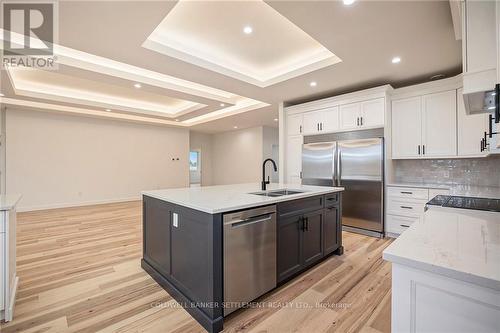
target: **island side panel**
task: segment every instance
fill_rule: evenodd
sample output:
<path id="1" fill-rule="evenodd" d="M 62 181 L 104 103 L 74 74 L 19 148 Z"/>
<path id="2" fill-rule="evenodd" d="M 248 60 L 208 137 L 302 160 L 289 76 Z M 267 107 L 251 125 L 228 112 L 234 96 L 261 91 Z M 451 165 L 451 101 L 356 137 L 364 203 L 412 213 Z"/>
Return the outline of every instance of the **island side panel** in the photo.
<path id="1" fill-rule="evenodd" d="M 222 305 L 223 299 L 222 266 L 222 219 L 220 214 L 209 214 L 146 196 L 143 200 L 144 209 L 143 222 L 144 245 L 143 268 L 161 285 L 203 326 L 210 332 L 222 331 L 223 313 Z M 177 217 L 177 224 L 173 218 L 175 213 Z"/>

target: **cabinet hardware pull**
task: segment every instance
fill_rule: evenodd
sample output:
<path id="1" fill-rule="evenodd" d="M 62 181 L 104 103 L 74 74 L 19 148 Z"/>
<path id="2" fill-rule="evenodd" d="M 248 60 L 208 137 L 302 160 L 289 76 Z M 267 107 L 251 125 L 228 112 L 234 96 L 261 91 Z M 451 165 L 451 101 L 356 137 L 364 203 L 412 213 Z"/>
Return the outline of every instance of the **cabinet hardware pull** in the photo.
<path id="1" fill-rule="evenodd" d="M 359 126 L 359 117 L 357 117 L 357 126 Z"/>
<path id="2" fill-rule="evenodd" d="M 399 193 L 404 194 L 410 194 L 410 195 L 414 193 L 412 192 L 406 191 L 402 191 Z"/>
<path id="3" fill-rule="evenodd" d="M 420 155 L 420 145 L 418 145 L 418 155 Z"/>
<path id="4" fill-rule="evenodd" d="M 306 224 L 306 229 L 304 230 L 309 231 L 309 226 L 308 219 L 306 216 L 305 220 Z"/>
<path id="5" fill-rule="evenodd" d="M 408 228 L 409 226 L 410 225 L 400 224 L 401 228 L 402 227 Z"/>
<path id="6" fill-rule="evenodd" d="M 413 207 L 407 206 L 400 206 L 400 208 L 407 209 L 413 209 Z"/>
<path id="7" fill-rule="evenodd" d="M 319 132 L 319 123 L 317 123 L 317 129 Z"/>
<path id="8" fill-rule="evenodd" d="M 363 117 L 360 117 L 360 125 L 363 126 Z"/>
<path id="9" fill-rule="evenodd" d="M 299 128 L 299 133 L 302 133 L 302 125 L 300 125 Z"/>
<path id="10" fill-rule="evenodd" d="M 330 197 L 325 200 L 332 201 L 336 199 L 334 197 Z"/>
<path id="11" fill-rule="evenodd" d="M 422 145 L 422 154 L 425 155 L 425 145 Z"/>

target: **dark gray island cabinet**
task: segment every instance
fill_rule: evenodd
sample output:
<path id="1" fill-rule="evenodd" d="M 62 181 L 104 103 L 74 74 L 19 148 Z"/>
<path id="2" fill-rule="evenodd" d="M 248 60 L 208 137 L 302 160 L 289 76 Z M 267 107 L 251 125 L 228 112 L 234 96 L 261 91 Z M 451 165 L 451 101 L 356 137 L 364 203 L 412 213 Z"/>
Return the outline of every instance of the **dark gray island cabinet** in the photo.
<path id="1" fill-rule="evenodd" d="M 264 199 L 243 209 L 219 212 L 207 210 L 203 211 L 183 204 L 182 200 L 169 200 L 165 197 L 147 192 L 143 193 L 143 257 L 141 265 L 155 280 L 209 332 L 218 332 L 223 329 L 224 307 L 224 236 L 223 223 L 224 215 L 258 207 L 275 206 L 276 235 L 272 255 L 276 255 L 275 268 L 275 275 L 276 286 L 280 285 L 333 253 L 343 254 L 341 226 L 341 189 L 337 189 L 335 193 L 330 193 L 298 198 L 293 196 L 279 199 Z"/>

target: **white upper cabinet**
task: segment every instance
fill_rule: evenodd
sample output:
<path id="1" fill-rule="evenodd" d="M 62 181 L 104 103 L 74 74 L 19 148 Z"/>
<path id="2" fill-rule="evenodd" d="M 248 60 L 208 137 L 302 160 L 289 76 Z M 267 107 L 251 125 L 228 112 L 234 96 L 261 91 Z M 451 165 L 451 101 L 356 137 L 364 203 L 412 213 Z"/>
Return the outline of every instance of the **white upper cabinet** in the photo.
<path id="1" fill-rule="evenodd" d="M 342 130 L 357 129 L 360 125 L 361 103 L 353 103 L 351 104 L 341 105 L 339 110 L 340 114 L 340 126 Z"/>
<path id="2" fill-rule="evenodd" d="M 322 127 L 324 133 L 325 132 L 332 132 L 336 131 L 340 129 L 339 118 L 339 108 L 340 107 L 336 106 L 324 110 L 324 123 Z"/>
<path id="3" fill-rule="evenodd" d="M 339 127 L 338 110 L 337 106 L 317 111 L 308 112 L 303 114 L 303 133 L 307 135 L 317 134 L 337 131 Z"/>
<path id="4" fill-rule="evenodd" d="M 462 89 L 457 90 L 457 110 L 458 132 L 458 155 L 466 157 L 469 156 L 479 156 L 486 155 L 486 151 L 481 152 L 481 148 L 480 141 L 488 127 L 488 114 L 467 114 L 464 103 L 462 93 Z"/>
<path id="5" fill-rule="evenodd" d="M 341 130 L 358 129 L 380 127 L 384 127 L 385 102 L 385 98 L 379 98 L 361 102 L 342 105 L 340 107 L 340 126 Z"/>
<path id="6" fill-rule="evenodd" d="M 422 154 L 425 157 L 456 156 L 457 152 L 457 132 L 456 134 L 457 122 L 456 90 L 441 92 L 423 96 L 423 116 L 422 135 L 423 139 Z"/>
<path id="7" fill-rule="evenodd" d="M 474 73 L 479 73 L 482 78 L 489 78 L 495 81 L 497 61 L 497 44 L 496 46 L 497 37 L 496 6 L 495 1 L 488 1 L 466 0 L 463 4 L 462 10 L 463 14 L 462 25 L 463 32 L 462 36 L 463 54 L 463 72 L 467 75 Z M 467 93 L 467 89 L 464 89 Z"/>
<path id="8" fill-rule="evenodd" d="M 465 108 L 468 113 L 488 112 L 484 107 L 484 95 L 486 91 L 494 90 L 496 83 L 499 83 L 500 77 L 499 71 L 500 61 L 499 35 L 500 15 L 500 2 L 492 0 L 483 1 L 475 0 L 464 0 L 462 3 L 462 58 L 463 68 L 463 95 L 465 103 Z"/>
<path id="9" fill-rule="evenodd" d="M 417 158 L 453 157 L 457 155 L 457 135 L 456 90 L 448 91 L 395 100 L 392 103 L 392 154 L 394 159 Z"/>
<path id="10" fill-rule="evenodd" d="M 383 127 L 385 123 L 385 98 L 372 99 L 374 100 L 366 101 L 361 103 L 361 127 Z"/>
<path id="11" fill-rule="evenodd" d="M 303 139 L 302 135 L 297 135 L 293 136 L 288 136 L 286 144 L 287 149 L 286 154 L 286 171 L 287 175 L 286 182 L 290 184 L 300 184 L 301 182 L 302 158 L 302 149 Z"/>
<path id="12" fill-rule="evenodd" d="M 302 114 L 292 114 L 287 117 L 287 135 L 298 135 L 302 133 L 303 123 L 303 118 Z"/>
<path id="13" fill-rule="evenodd" d="M 393 158 L 417 158 L 421 156 L 422 134 L 422 101 L 420 96 L 392 101 L 392 152 Z"/>

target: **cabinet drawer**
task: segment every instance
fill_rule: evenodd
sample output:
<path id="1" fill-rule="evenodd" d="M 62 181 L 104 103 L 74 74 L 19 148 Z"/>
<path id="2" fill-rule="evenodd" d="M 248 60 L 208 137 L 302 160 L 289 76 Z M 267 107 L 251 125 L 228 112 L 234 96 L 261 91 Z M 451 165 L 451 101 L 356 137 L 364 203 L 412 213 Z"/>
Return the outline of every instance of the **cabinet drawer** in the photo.
<path id="1" fill-rule="evenodd" d="M 289 216 L 297 214 L 301 214 L 307 212 L 318 210 L 323 208 L 323 196 L 317 196 L 313 197 L 284 202 L 277 205 L 277 209 L 279 216 Z"/>
<path id="2" fill-rule="evenodd" d="M 410 227 L 413 223 L 418 222 L 420 218 L 418 217 L 409 217 L 393 215 L 387 215 L 386 228 L 386 232 L 392 233 L 395 234 L 400 234 L 402 233 Z"/>
<path id="3" fill-rule="evenodd" d="M 387 201 L 387 210 L 388 214 L 392 214 L 404 216 L 412 216 L 417 217 L 423 214 L 425 205 L 428 200 L 419 200 L 393 197 L 389 197 Z"/>
<path id="4" fill-rule="evenodd" d="M 325 206 L 326 208 L 338 205 L 339 203 L 339 194 L 337 193 L 331 193 L 333 194 L 329 194 L 325 195 Z"/>
<path id="5" fill-rule="evenodd" d="M 388 196 L 393 197 L 407 198 L 416 199 L 428 200 L 428 197 L 429 193 L 428 189 L 422 188 L 400 187 L 388 187 L 387 192 L 388 190 Z"/>

